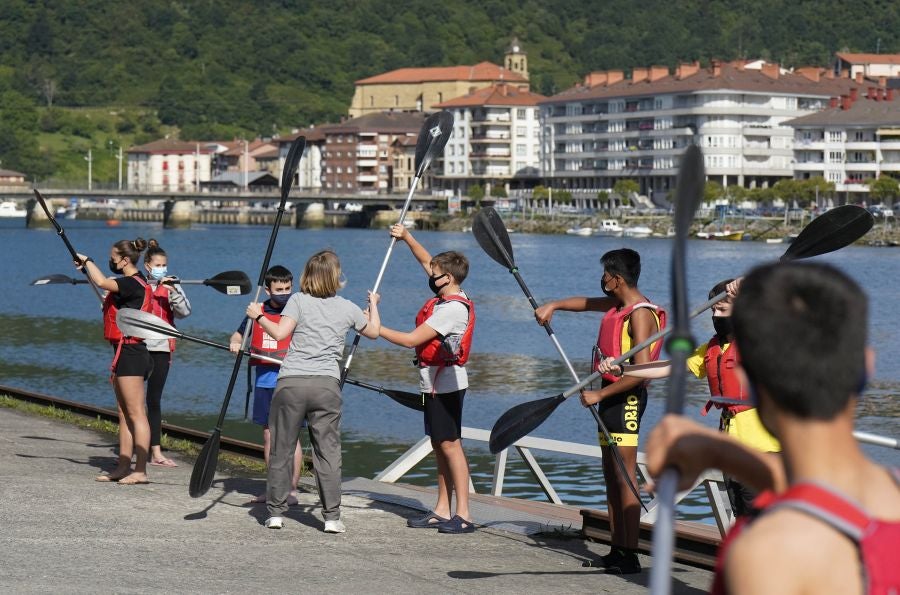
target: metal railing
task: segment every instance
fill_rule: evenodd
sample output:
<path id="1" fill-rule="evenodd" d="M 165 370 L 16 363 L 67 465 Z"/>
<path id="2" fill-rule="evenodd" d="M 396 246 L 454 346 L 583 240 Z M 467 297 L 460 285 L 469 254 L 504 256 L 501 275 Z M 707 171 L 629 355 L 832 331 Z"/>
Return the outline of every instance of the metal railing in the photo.
<path id="1" fill-rule="evenodd" d="M 599 446 L 526 436 L 512 445 L 547 498 L 555 504 L 564 504 L 532 452 L 536 450 L 587 457 L 602 461 L 602 451 Z M 683 500 L 698 487 L 702 486 L 720 533 L 723 537 L 735 520 L 727 494 L 722 474 L 717 470 L 706 470 L 690 489 L 677 494 L 676 504 Z M 433 451 L 430 436 L 425 436 L 375 477 L 376 482 L 394 483 L 399 480 Z M 495 455 L 490 494 L 494 496 L 502 496 L 509 454 L 508 448 Z M 853 436 L 860 442 L 900 450 L 900 440 L 860 431 L 855 431 Z M 490 431 L 463 426 L 462 439 L 488 443 Z M 658 510 L 658 501 L 655 495 L 647 505 L 640 521 L 652 524 L 656 521 Z M 644 483 L 649 478 L 645 453 L 637 452 L 637 472 Z M 470 478 L 470 492 L 475 493 L 474 485 Z"/>

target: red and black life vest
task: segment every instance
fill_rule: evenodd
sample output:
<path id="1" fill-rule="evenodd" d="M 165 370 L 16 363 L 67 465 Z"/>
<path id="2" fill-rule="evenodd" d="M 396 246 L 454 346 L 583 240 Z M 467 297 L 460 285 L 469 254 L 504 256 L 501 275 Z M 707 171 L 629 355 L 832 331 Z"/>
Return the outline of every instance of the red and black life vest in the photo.
<path id="1" fill-rule="evenodd" d="M 437 337 L 416 347 L 416 365 L 420 367 L 436 366 L 443 367 L 454 365 L 463 366 L 468 360 L 471 350 L 472 337 L 476 319 L 475 310 L 473 302 L 458 294 L 432 298 L 427 301 L 416 315 L 415 324 L 417 328 L 431 316 L 436 305 L 452 301 L 461 303 L 468 308 L 469 314 L 466 328 L 455 348 L 447 341 L 447 337 Z"/>
<path id="2" fill-rule="evenodd" d="M 283 360 L 289 350 L 291 339 L 291 334 L 279 341 L 277 341 L 267 333 L 263 329 L 257 321 L 253 321 L 251 333 L 251 353 L 255 353 L 266 356 Z M 264 317 L 278 325 L 281 318 L 281 314 L 263 313 Z M 273 363 L 250 356 L 250 365 L 274 365 Z"/>
<path id="3" fill-rule="evenodd" d="M 617 357 L 622 355 L 622 340 L 625 324 L 634 310 L 641 308 L 648 308 L 655 312 L 658 319 L 659 331 L 666 327 L 666 311 L 643 297 L 644 301 L 619 309 L 613 308 L 607 311 L 602 319 L 596 343 L 597 348 L 594 353 L 592 369 L 596 371 L 601 359 L 609 357 Z M 660 354 L 663 342 L 659 339 L 651 347 L 651 361 L 657 360 Z M 621 377 L 603 373 L 602 378 L 609 382 L 617 382 Z"/>
<path id="4" fill-rule="evenodd" d="M 142 339 L 134 337 L 124 337 L 121 332 L 116 323 L 116 316 L 119 309 L 115 303 L 115 293 L 109 292 L 104 299 L 102 307 L 104 327 L 104 338 L 111 342 L 116 344 L 123 343 L 130 344 L 143 342 Z M 140 274 L 136 274 L 131 276 L 144 288 L 144 297 L 140 310 L 148 313 L 152 313 L 152 305 L 153 301 L 152 296 L 153 292 L 150 286 Z"/>
<path id="5" fill-rule="evenodd" d="M 165 322 L 174 326 L 175 317 L 169 301 L 169 292 L 160 282 L 152 294 L 151 313 L 165 321 Z M 169 352 L 175 352 L 176 341 L 173 337 L 168 339 Z"/>
<path id="6" fill-rule="evenodd" d="M 885 521 L 873 518 L 855 503 L 826 486 L 810 482 L 794 484 L 779 496 L 769 491 L 760 495 L 753 504 L 758 510 L 756 514 L 739 519 L 729 533 L 719 550 L 716 565 L 716 572 L 711 593 L 725 595 L 724 566 L 728 548 L 746 526 L 762 515 L 777 509 L 786 508 L 803 512 L 823 522 L 850 539 L 858 548 L 863 577 L 864 593 L 871 595 L 884 595 L 900 593 L 900 566 L 897 562 L 897 553 L 900 549 L 900 521 Z M 900 485 L 900 471 L 892 468 L 891 472 L 896 482 Z"/>
<path id="7" fill-rule="evenodd" d="M 748 401 L 748 405 L 744 406 L 736 405 L 721 405 L 708 402 L 701 413 L 705 416 L 713 406 L 725 409 L 732 416 L 736 414 L 753 408 L 749 401 L 749 393 L 741 383 L 737 370 L 739 363 L 739 355 L 737 346 L 733 341 L 725 350 L 717 334 L 708 342 L 704 362 L 710 393 L 714 397 L 723 397 Z"/>

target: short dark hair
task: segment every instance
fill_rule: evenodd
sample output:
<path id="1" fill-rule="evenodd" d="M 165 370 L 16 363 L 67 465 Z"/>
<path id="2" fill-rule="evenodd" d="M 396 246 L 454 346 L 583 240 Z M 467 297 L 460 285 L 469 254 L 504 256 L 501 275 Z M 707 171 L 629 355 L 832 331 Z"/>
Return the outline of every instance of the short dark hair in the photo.
<path id="1" fill-rule="evenodd" d="M 293 276 L 290 270 L 283 266 L 279 265 L 274 265 L 267 270 L 264 278 L 265 286 L 269 290 L 273 282 L 292 282 Z"/>
<path id="2" fill-rule="evenodd" d="M 605 271 L 614 276 L 621 276 L 627 285 L 633 287 L 637 285 L 641 271 L 640 255 L 634 250 L 626 248 L 622 248 L 606 252 L 601 258 L 600 261 Z"/>
<path id="3" fill-rule="evenodd" d="M 437 264 L 444 273 L 450 273 L 457 284 L 462 284 L 468 275 L 469 265 L 469 261 L 462 253 L 455 251 L 447 251 L 435 255 L 431 260 L 432 265 Z"/>
<path id="4" fill-rule="evenodd" d="M 867 297 L 854 281 L 834 267 L 823 264 L 778 263 L 757 267 L 742 281 L 732 315 L 735 336 L 743 366 L 752 384 L 766 388 L 777 407 L 802 419 L 830 420 L 846 408 L 851 396 L 859 393 L 865 378 L 865 349 L 867 337 Z"/>
<path id="5" fill-rule="evenodd" d="M 730 278 L 719 282 L 711 288 L 709 292 L 708 296 L 709 300 L 726 291 L 727 285 L 733 281 L 734 281 L 734 278 Z"/>

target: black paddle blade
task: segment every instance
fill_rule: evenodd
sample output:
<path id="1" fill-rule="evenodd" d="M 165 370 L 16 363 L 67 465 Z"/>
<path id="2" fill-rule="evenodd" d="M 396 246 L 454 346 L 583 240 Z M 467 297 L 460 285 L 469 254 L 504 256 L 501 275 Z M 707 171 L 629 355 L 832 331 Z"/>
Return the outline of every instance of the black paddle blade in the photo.
<path id="1" fill-rule="evenodd" d="M 192 470 L 189 485 L 189 495 L 195 499 L 205 494 L 209 489 L 212 483 L 216 469 L 220 443 L 221 433 L 220 429 L 216 428 L 211 434 L 201 451 Z"/>
<path id="2" fill-rule="evenodd" d="M 485 252 L 495 261 L 508 269 L 515 269 L 513 251 L 505 224 L 497 212 L 491 207 L 485 207 L 474 216 L 472 230 L 476 240 Z"/>
<path id="3" fill-rule="evenodd" d="M 675 209 L 673 225 L 677 237 L 686 238 L 690 227 L 703 196 L 705 177 L 702 152 L 696 145 L 689 145 L 682 156 L 677 182 L 677 187 L 675 199 Z"/>
<path id="4" fill-rule="evenodd" d="M 77 284 L 79 281 L 63 274 L 52 274 L 34 280 L 29 284 L 33 286 L 52 284 Z"/>
<path id="5" fill-rule="evenodd" d="M 807 258 L 834 251 L 853 243 L 867 233 L 874 226 L 874 217 L 864 208 L 854 205 L 842 205 L 826 212 L 810 222 L 790 245 L 780 260 L 782 261 Z"/>
<path id="6" fill-rule="evenodd" d="M 442 111 L 431 115 L 425 120 L 418 136 L 415 157 L 416 177 L 421 177 L 436 156 L 442 153 L 452 133 L 454 119 L 451 113 L 447 111 Z"/>
<path id="7" fill-rule="evenodd" d="M 223 294 L 230 295 L 246 295 L 250 293 L 252 288 L 251 281 L 244 271 L 235 270 L 237 271 L 228 271 L 220 273 L 211 278 L 204 281 L 203 284 L 209 286 Z"/>
<path id="8" fill-rule="evenodd" d="M 402 405 L 417 411 L 424 411 L 424 405 L 421 394 L 418 394 L 404 391 L 385 389 L 383 387 L 374 385 L 350 378 L 345 378 L 344 382 L 356 386 L 380 393 L 385 395 Z"/>
<path id="9" fill-rule="evenodd" d="M 293 182 L 296 173 L 306 145 L 306 137 L 300 136 L 293 141 L 286 158 L 281 180 L 281 190 L 282 202 L 289 195 Z"/>
<path id="10" fill-rule="evenodd" d="M 492 454 L 496 454 L 510 446 L 518 440 L 527 435 L 545 421 L 566 398 L 561 395 L 523 403 L 515 406 L 506 411 L 495 423 L 491 431 L 489 442 L 489 449 Z"/>

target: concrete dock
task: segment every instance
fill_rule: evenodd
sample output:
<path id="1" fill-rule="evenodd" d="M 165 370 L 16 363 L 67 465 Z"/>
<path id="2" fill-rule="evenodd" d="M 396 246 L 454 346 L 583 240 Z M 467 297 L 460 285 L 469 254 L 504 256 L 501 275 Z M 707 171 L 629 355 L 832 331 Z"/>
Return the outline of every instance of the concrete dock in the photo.
<path id="1" fill-rule="evenodd" d="M 217 477 L 210 492 L 198 499 L 189 498 L 187 487 L 193 461 L 178 459 L 179 468 L 150 467 L 150 485 L 132 486 L 94 482 L 95 475 L 114 466 L 115 438 L 45 418 L 0 408 L 0 592 L 124 592 L 270 593 L 279 592 L 346 593 L 645 593 L 651 560 L 642 556 L 643 573 L 616 577 L 581 565 L 583 561 L 606 553 L 607 547 L 560 532 L 558 522 L 547 522 L 547 531 L 533 533 L 533 526 L 541 521 L 516 507 L 500 512 L 488 500 L 473 503 L 475 521 L 487 525 L 470 535 L 445 535 L 433 530 L 407 529 L 406 518 L 419 515 L 433 500 L 433 492 L 353 478 L 345 480 L 342 517 L 348 532 L 340 535 L 325 534 L 317 497 L 310 483 L 300 496 L 300 504 L 291 508 L 282 531 L 264 529 L 265 505 L 247 505 L 248 498 L 264 490 L 264 478 Z M 676 563 L 673 576 L 674 593 L 702 593 L 708 589 L 712 576 L 706 571 Z"/>

